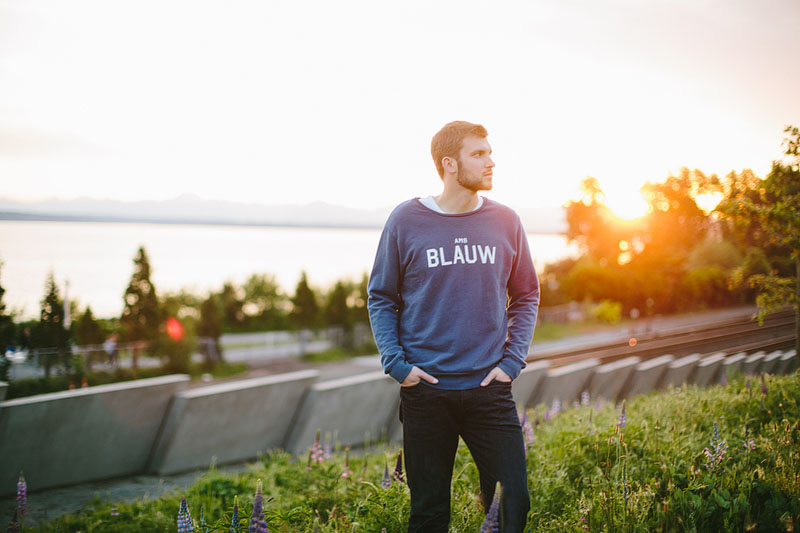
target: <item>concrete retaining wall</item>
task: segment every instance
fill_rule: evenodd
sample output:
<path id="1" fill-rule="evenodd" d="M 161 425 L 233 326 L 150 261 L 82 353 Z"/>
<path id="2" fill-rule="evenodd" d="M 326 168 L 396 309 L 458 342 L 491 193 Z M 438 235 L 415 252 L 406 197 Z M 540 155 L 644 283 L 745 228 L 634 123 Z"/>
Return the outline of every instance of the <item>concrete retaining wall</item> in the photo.
<path id="1" fill-rule="evenodd" d="M 723 362 L 725 358 L 725 352 L 718 352 L 713 354 L 703 357 L 698 363 L 695 369 L 693 381 L 697 386 L 706 386 L 718 383 L 718 376 L 721 371 Z"/>
<path id="2" fill-rule="evenodd" d="M 766 352 L 762 351 L 758 351 L 748 356 L 742 363 L 741 368 L 741 372 L 744 374 L 753 375 L 757 373 L 762 362 L 764 357 L 766 356 Z"/>
<path id="3" fill-rule="evenodd" d="M 13 494 L 20 471 L 24 471 L 29 490 L 34 490 L 140 473 L 144 471 L 171 398 L 186 387 L 190 377 L 184 375 L 172 375 L 21 398 L 0 402 L 0 495 Z"/>
<path id="4" fill-rule="evenodd" d="M 738 353 L 728 356 L 722 361 L 722 368 L 719 374 L 719 381 L 724 376 L 726 380 L 730 380 L 733 376 L 741 371 L 742 365 L 747 356 L 746 352 L 738 352 Z"/>
<path id="5" fill-rule="evenodd" d="M 155 448 L 148 470 L 161 475 L 207 467 L 214 457 L 218 465 L 255 459 L 259 452 L 284 447 L 291 423 L 305 390 L 317 379 L 319 372 L 314 369 L 212 385 L 178 393 L 175 397 Z"/>
<path id="6" fill-rule="evenodd" d="M 0 402 L 2 402 L 5 398 L 7 392 L 8 384 L 5 382 L 0 382 Z"/>
<path id="7" fill-rule="evenodd" d="M 563 402 L 571 402 L 577 399 L 582 392 L 586 390 L 589 380 L 599 365 L 599 359 L 593 358 L 549 370 L 532 397 L 532 405 L 543 403 L 548 405 L 557 399 Z"/>
<path id="8" fill-rule="evenodd" d="M 662 377 L 666 371 L 668 366 L 674 359 L 674 355 L 670 354 L 667 354 L 645 361 L 636 366 L 634 371 L 623 389 L 622 393 L 624 397 L 631 397 L 640 394 L 646 394 L 653 390 L 657 389 Z"/>
<path id="9" fill-rule="evenodd" d="M 762 363 L 759 369 L 759 373 L 768 374 L 776 374 L 776 369 L 784 352 L 777 350 L 767 354 L 762 361 Z"/>
<path id="10" fill-rule="evenodd" d="M 535 391 L 545 377 L 551 361 L 545 360 L 528 363 L 517 378 L 512 382 L 512 395 L 516 403 L 518 408 L 525 407 L 532 405 L 531 400 Z"/>
<path id="11" fill-rule="evenodd" d="M 626 358 L 599 366 L 591 378 L 588 388 L 591 399 L 602 398 L 614 402 L 621 397 L 623 389 L 640 362 L 640 358 L 636 356 Z"/>
<path id="12" fill-rule="evenodd" d="M 776 368 L 776 373 L 783 374 L 788 374 L 794 372 L 798 366 L 797 362 L 798 358 L 794 349 L 788 351 L 783 354 L 777 367 Z"/>
<path id="13" fill-rule="evenodd" d="M 381 370 L 340 379 L 316 383 L 307 390 L 290 431 L 286 446 L 286 450 L 296 454 L 306 452 L 313 443 L 317 429 L 334 434 L 337 442 L 343 445 L 359 444 L 365 442 L 367 436 L 372 440 L 388 435 L 392 418 L 396 418 L 399 402 L 399 384 Z"/>
<path id="14" fill-rule="evenodd" d="M 691 383 L 693 371 L 701 358 L 700 354 L 695 353 L 680 358 L 672 362 L 668 365 L 661 382 L 660 387 L 666 389 L 683 385 L 685 383 Z"/>

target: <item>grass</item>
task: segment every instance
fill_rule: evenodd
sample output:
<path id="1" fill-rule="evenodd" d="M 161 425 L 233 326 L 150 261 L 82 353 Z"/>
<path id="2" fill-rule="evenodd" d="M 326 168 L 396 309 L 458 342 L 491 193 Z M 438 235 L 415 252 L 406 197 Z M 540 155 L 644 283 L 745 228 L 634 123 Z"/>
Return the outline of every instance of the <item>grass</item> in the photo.
<path id="1" fill-rule="evenodd" d="M 620 417 L 622 406 L 594 403 L 560 410 L 539 408 L 528 410 L 534 436 L 526 455 L 531 502 L 528 526 L 531 531 L 794 531 L 800 526 L 800 373 L 788 376 L 765 378 L 763 395 L 758 383 L 736 378 L 728 385 L 702 389 L 692 386 L 630 399 L 625 405 L 625 418 Z M 409 506 L 407 486 L 396 481 L 388 488 L 380 487 L 386 465 L 391 469 L 399 449 L 389 443 L 368 448 L 358 457 L 346 457 L 341 450 L 318 464 L 280 452 L 269 452 L 245 472 L 223 475 L 212 468 L 184 493 L 194 520 L 205 519 L 196 531 L 229 531 L 234 499 L 237 495 L 241 520 L 238 531 L 245 531 L 258 479 L 263 482 L 266 518 L 271 531 L 368 532 L 404 532 Z M 131 503 L 112 503 L 97 499 L 80 511 L 23 531 L 142 532 L 175 531 L 181 494 L 175 493 L 156 499 L 144 499 Z M 484 517 L 478 498 L 478 474 L 466 448 L 459 446 L 453 480 L 451 532 L 477 532 Z M 35 494 L 28 499 L 35 506 Z"/>

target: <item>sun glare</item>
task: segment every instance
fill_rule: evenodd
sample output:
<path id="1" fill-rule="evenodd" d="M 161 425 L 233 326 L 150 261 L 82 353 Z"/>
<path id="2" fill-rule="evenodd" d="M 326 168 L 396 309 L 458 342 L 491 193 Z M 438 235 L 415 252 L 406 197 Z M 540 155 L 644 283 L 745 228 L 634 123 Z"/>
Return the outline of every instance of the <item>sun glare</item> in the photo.
<path id="1" fill-rule="evenodd" d="M 644 216 L 648 213 L 649 206 L 642 196 L 639 191 L 625 192 L 615 192 L 606 194 L 606 205 L 617 218 L 624 220 L 634 220 Z"/>
<path id="2" fill-rule="evenodd" d="M 713 193 L 706 193 L 698 194 L 695 198 L 695 202 L 697 206 L 707 214 L 711 213 L 717 206 L 721 202 L 723 195 L 718 192 Z"/>

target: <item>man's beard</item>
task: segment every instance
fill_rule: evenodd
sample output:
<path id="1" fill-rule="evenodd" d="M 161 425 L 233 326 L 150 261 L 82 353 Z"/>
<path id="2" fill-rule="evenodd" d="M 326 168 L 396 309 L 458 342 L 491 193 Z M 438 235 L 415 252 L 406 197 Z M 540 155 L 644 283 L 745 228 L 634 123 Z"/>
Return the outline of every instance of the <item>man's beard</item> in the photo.
<path id="1" fill-rule="evenodd" d="M 459 163 L 459 166 L 456 178 L 459 185 L 473 192 L 477 192 L 483 190 L 491 190 L 491 184 L 484 186 L 482 176 L 474 177 L 471 178 L 466 176 L 463 172 L 463 170 Z"/>

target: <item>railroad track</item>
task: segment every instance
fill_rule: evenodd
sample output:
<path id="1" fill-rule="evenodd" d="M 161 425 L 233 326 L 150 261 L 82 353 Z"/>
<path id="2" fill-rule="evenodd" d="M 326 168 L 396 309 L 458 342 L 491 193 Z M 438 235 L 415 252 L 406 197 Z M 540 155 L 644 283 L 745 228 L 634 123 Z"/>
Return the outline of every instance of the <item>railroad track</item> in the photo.
<path id="1" fill-rule="evenodd" d="M 793 310 L 786 310 L 767 316 L 760 327 L 756 320 L 746 319 L 735 319 L 697 325 L 659 333 L 647 333 L 626 339 L 602 344 L 581 346 L 570 349 L 554 349 L 531 354 L 527 361 L 550 360 L 552 368 L 592 358 L 599 359 L 601 363 L 607 363 L 631 356 L 639 356 L 643 361 L 669 353 L 678 357 L 695 353 L 726 352 L 730 354 L 741 351 L 770 350 L 783 350 L 793 348 L 795 344 L 795 319 Z"/>

